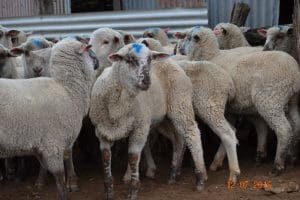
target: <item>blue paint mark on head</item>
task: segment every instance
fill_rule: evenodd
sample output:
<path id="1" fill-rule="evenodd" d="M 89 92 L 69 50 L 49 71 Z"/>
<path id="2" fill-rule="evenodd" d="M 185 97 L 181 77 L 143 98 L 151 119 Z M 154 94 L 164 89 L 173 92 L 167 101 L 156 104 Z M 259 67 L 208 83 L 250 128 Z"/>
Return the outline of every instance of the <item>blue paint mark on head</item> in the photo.
<path id="1" fill-rule="evenodd" d="M 36 38 L 31 39 L 30 41 L 35 47 L 39 48 L 43 48 L 44 46 L 44 41 L 42 39 Z"/>
<path id="2" fill-rule="evenodd" d="M 133 43 L 132 46 L 135 53 L 140 54 L 142 49 L 143 49 L 144 45 L 142 44 L 137 43 Z"/>

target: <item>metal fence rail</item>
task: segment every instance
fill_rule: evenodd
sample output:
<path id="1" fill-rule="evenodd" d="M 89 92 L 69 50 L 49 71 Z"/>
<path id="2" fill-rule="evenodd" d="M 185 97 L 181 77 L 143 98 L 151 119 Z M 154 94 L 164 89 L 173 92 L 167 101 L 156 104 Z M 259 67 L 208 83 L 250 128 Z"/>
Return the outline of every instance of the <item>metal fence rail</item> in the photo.
<path id="1" fill-rule="evenodd" d="M 145 28 L 152 27 L 170 28 L 172 33 L 192 26 L 199 25 L 208 26 L 207 13 L 207 8 L 200 8 L 198 9 L 175 9 L 144 11 L 130 11 L 108 12 L 87 13 L 81 14 L 61 15 L 57 15 L 38 17 L 30 17 L 14 18 L 0 19 L 0 24 L 6 27 L 15 28 L 26 31 L 34 31 L 34 35 L 43 35 L 47 37 L 57 37 L 72 34 L 84 34 L 89 35 L 96 29 L 102 27 L 108 27 L 125 30 L 137 36 L 141 36 Z"/>

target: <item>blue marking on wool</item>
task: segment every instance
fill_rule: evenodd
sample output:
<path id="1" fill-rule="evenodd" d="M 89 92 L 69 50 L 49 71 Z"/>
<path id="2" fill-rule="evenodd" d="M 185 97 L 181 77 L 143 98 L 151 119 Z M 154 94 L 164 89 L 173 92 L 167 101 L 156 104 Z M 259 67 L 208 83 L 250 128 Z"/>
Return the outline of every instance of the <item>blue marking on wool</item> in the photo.
<path id="1" fill-rule="evenodd" d="M 140 54 L 142 49 L 143 49 L 144 45 L 137 43 L 133 43 L 132 46 L 134 50 L 135 53 Z"/>
<path id="2" fill-rule="evenodd" d="M 35 39 L 31 39 L 31 43 L 35 46 L 39 48 L 43 48 L 44 47 L 44 43 L 43 40 L 34 38 Z"/>

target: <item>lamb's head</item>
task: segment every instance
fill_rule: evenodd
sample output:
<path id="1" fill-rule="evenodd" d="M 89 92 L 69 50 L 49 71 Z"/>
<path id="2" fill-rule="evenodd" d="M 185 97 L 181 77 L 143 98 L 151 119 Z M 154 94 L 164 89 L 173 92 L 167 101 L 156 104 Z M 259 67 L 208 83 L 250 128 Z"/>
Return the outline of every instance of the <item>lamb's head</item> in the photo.
<path id="1" fill-rule="evenodd" d="M 12 46 L 12 38 L 14 37 L 18 37 L 16 36 L 20 33 L 19 32 L 18 30 L 10 29 L 4 27 L 0 25 L 0 44 L 1 44 L 6 47 L 8 48 L 12 48 L 13 44 Z"/>
<path id="2" fill-rule="evenodd" d="M 16 47 L 26 42 L 28 37 L 34 33 L 32 32 L 28 32 L 20 31 L 18 35 L 14 37 L 12 37 L 12 43 L 13 47 Z"/>
<path id="3" fill-rule="evenodd" d="M 8 49 L 2 45 L 0 43 L 0 71 L 10 57 L 17 57 L 8 50 L 10 49 Z"/>
<path id="4" fill-rule="evenodd" d="M 241 29 L 237 26 L 233 24 L 229 23 L 218 23 L 214 29 L 214 33 L 216 36 L 217 37 L 220 49 L 228 49 L 235 48 L 243 46 L 246 46 L 241 42 L 244 42 L 240 40 L 244 39 L 243 33 Z"/>
<path id="5" fill-rule="evenodd" d="M 40 37 L 36 37 L 34 38 L 30 38 L 24 43 L 17 47 L 12 48 L 11 51 L 16 54 L 25 54 L 25 56 L 28 52 L 41 49 L 52 47 L 55 44 L 49 41 L 44 38 Z"/>
<path id="6" fill-rule="evenodd" d="M 276 26 L 278 27 L 273 27 L 268 29 L 267 33 L 267 37 L 266 42 L 264 46 L 264 51 L 277 50 L 284 51 L 288 53 L 291 53 L 294 47 L 296 41 L 295 39 L 296 37 L 294 32 L 293 27 L 287 26 Z"/>
<path id="7" fill-rule="evenodd" d="M 213 58 L 219 51 L 219 47 L 217 39 L 212 30 L 208 28 L 200 27 L 193 27 L 192 29 L 187 35 L 183 42 L 180 52 L 188 56 L 189 60 L 209 60 Z"/>
<path id="8" fill-rule="evenodd" d="M 157 40 L 153 38 L 141 38 L 137 40 L 137 43 L 141 43 L 143 44 L 151 50 L 161 52 L 163 51 L 161 43 Z"/>
<path id="9" fill-rule="evenodd" d="M 112 67 L 118 71 L 118 77 L 121 84 L 123 86 L 129 91 L 133 93 L 136 93 L 141 90 L 146 90 L 150 87 L 151 83 L 151 79 L 150 72 L 152 64 L 152 60 L 157 60 L 164 59 L 170 56 L 167 54 L 149 50 L 144 44 L 138 43 L 134 43 L 127 45 L 122 48 L 116 53 L 110 55 L 109 58 L 114 63 Z"/>
<path id="10" fill-rule="evenodd" d="M 28 51 L 25 55 L 24 53 L 23 61 L 25 65 L 24 67 L 25 77 L 27 78 L 31 78 L 43 76 L 49 76 L 49 69 L 51 52 L 51 48 L 44 48 L 46 49 L 42 49 L 33 51 Z"/>
<path id="11" fill-rule="evenodd" d="M 86 44 L 76 40 L 62 40 L 54 45 L 52 48 L 50 60 L 50 71 L 51 77 L 57 77 L 60 79 L 66 79 L 66 77 L 73 73 L 72 78 L 77 76 L 84 77 L 85 80 L 92 80 L 94 75 L 94 71 L 97 66 L 94 62 L 94 58 L 89 55 L 91 55 L 90 51 L 91 45 Z"/>
<path id="12" fill-rule="evenodd" d="M 124 43 L 122 35 L 118 32 L 112 29 L 108 28 L 100 28 L 98 29 L 92 33 L 89 43 L 90 44 L 92 45 L 92 49 L 95 53 L 99 61 L 99 66 L 100 64 L 99 70 L 103 71 L 104 68 L 111 66 L 111 62 L 108 59 L 108 55 L 117 51 L 124 46 Z"/>
<path id="13" fill-rule="evenodd" d="M 156 27 L 152 28 L 149 28 L 144 31 L 143 36 L 145 38 L 153 38 L 157 40 L 161 43 L 162 46 L 165 46 L 169 44 L 169 41 L 167 33 L 168 33 L 169 29 L 167 28 L 168 29 L 163 29 Z"/>

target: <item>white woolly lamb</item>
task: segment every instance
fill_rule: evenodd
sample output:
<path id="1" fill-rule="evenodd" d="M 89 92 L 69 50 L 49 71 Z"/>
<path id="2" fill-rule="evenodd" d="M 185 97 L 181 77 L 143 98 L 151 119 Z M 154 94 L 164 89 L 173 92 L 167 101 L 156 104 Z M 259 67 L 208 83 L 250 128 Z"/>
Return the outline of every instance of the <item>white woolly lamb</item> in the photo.
<path id="1" fill-rule="evenodd" d="M 140 154 L 146 141 L 151 126 L 154 126 L 163 120 L 167 117 L 178 133 L 184 136 L 185 141 L 191 152 L 195 163 L 197 182 L 196 180 L 197 189 L 202 190 L 204 186 L 204 181 L 207 177 L 203 156 L 200 134 L 195 121 L 192 105 L 192 86 L 190 81 L 181 68 L 170 60 L 162 61 L 150 61 L 166 57 L 167 54 L 151 51 L 142 44 L 134 43 L 125 46 L 116 53 L 109 56 L 114 63 L 111 68 L 107 68 L 97 80 L 93 87 L 91 99 L 90 116 L 92 122 L 96 127 L 96 134 L 100 141 L 104 169 L 106 198 L 113 199 L 113 187 L 111 169 L 111 152 L 110 148 L 114 141 L 122 138 L 129 137 L 129 163 L 131 170 L 131 183 L 129 195 L 129 199 L 136 199 L 139 185 L 139 173 L 138 166 L 140 159 Z"/>
<path id="2" fill-rule="evenodd" d="M 112 64 L 108 58 L 108 55 L 117 51 L 122 47 L 124 46 L 123 36 L 117 31 L 114 30 L 110 28 L 99 28 L 93 32 L 90 39 L 89 44 L 92 44 L 92 49 L 95 53 L 97 58 L 99 61 L 99 67 L 96 73 L 97 78 L 102 72 L 103 72 L 104 68 L 108 67 Z"/>
<path id="3" fill-rule="evenodd" d="M 285 53 L 276 51 L 270 52 L 263 51 L 250 53 L 246 55 L 241 55 L 238 48 L 223 51 L 219 50 L 217 38 L 211 29 L 203 28 L 194 29 L 185 42 L 184 47 L 189 59 L 192 60 L 208 60 L 217 64 L 224 68 L 231 76 L 235 84 L 236 92 L 235 98 L 229 104 L 228 111 L 232 113 L 249 115 L 258 113 L 275 132 L 277 136 L 277 148 L 274 168 L 274 172 L 278 173 L 284 169 L 286 155 L 288 148 L 291 143 L 294 136 L 293 132 L 298 133 L 300 124 L 297 101 L 298 95 L 300 88 L 300 73 L 297 62 L 292 57 Z M 289 114 L 289 118 L 293 121 L 290 123 L 286 117 L 284 108 L 290 101 Z M 218 163 L 218 157 L 215 157 L 214 163 Z M 218 149 L 224 153 L 224 148 Z"/>
<path id="4" fill-rule="evenodd" d="M 250 46 L 239 27 L 233 24 L 229 23 L 220 23 L 216 25 L 214 29 L 214 32 L 218 40 L 220 50 L 221 49 L 231 49 L 239 47 L 248 46 Z"/>
<path id="5" fill-rule="evenodd" d="M 60 42 L 54 46 L 50 60 L 51 69 L 50 67 L 51 78 L 41 78 L 17 80 L 0 79 L 0 89 L 2 106 L 0 107 L 1 111 L 2 122 L 0 134 L 0 144 L 1 148 L 0 157 L 5 157 L 29 155 L 36 155 L 43 167 L 51 172 L 55 177 L 60 200 L 67 200 L 64 182 L 64 153 L 71 149 L 80 131 L 83 117 L 88 113 L 90 97 L 90 92 L 93 81 L 93 62 L 86 51 L 91 47 L 77 41 L 69 42 L 64 42 Z M 70 173 L 66 177 L 67 182 L 69 181 Z M 67 166 L 69 160 L 67 159 Z"/>

